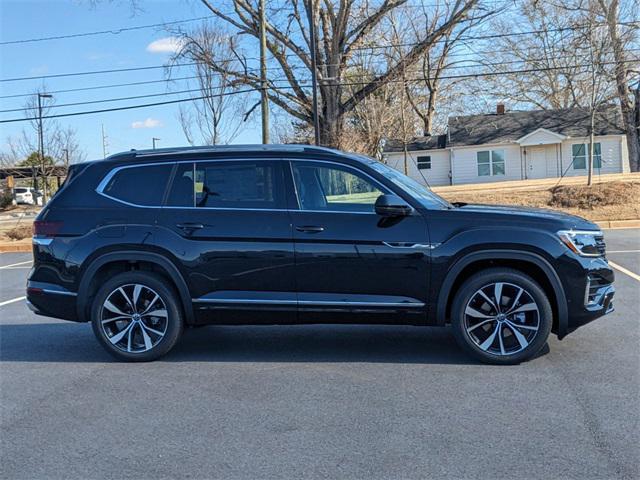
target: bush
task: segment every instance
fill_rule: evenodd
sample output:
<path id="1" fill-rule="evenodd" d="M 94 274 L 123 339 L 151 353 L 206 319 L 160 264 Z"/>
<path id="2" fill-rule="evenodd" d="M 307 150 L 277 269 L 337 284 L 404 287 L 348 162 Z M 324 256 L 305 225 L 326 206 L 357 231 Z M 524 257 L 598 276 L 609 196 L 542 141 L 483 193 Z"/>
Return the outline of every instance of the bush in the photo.
<path id="1" fill-rule="evenodd" d="M 13 202 L 13 198 L 11 194 L 7 192 L 4 192 L 0 194 L 0 210 L 4 210 L 12 206 Z"/>
<path id="2" fill-rule="evenodd" d="M 21 240 L 32 236 L 32 225 L 22 225 L 13 228 L 5 233 L 7 237 L 12 240 Z"/>
<path id="3" fill-rule="evenodd" d="M 594 209 L 602 206 L 611 205 L 623 205 L 636 202 L 640 195 L 640 183 L 636 182 L 609 182 L 611 183 L 595 184 L 590 187 L 585 185 L 578 185 L 558 186 L 550 189 L 551 195 L 549 202 L 549 206 L 587 209 Z"/>

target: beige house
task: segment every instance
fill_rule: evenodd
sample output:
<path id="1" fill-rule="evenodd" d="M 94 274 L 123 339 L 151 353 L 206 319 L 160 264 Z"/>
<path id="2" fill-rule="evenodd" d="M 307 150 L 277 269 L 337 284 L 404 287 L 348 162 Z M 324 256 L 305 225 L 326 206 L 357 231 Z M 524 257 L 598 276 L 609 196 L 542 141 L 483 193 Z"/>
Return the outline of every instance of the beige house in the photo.
<path id="1" fill-rule="evenodd" d="M 448 124 L 448 131 L 446 135 L 416 138 L 406 144 L 407 174 L 417 180 L 432 186 L 454 184 L 460 184 L 586 175 L 588 166 L 590 113 L 582 109 L 520 111 L 506 112 L 501 104 L 495 114 L 450 117 Z M 594 151 L 594 174 L 629 172 L 629 160 L 626 139 L 618 109 L 614 105 L 596 115 Z M 403 172 L 405 163 L 405 149 L 403 143 L 398 141 L 388 141 L 384 150 L 385 161 L 391 166 Z"/>

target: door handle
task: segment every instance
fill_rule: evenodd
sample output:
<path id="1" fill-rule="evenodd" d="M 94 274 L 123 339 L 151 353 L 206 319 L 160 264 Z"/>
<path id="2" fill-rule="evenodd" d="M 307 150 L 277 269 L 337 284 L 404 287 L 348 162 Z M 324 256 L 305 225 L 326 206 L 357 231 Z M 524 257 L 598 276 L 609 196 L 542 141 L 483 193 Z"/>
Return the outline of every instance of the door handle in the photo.
<path id="1" fill-rule="evenodd" d="M 307 233 L 319 233 L 324 231 L 324 227 L 320 226 L 295 226 L 296 230 L 300 232 Z"/>
<path id="2" fill-rule="evenodd" d="M 176 227 L 185 231 L 186 232 L 192 232 L 199 229 L 203 229 L 205 225 L 198 223 L 180 223 L 176 225 Z"/>

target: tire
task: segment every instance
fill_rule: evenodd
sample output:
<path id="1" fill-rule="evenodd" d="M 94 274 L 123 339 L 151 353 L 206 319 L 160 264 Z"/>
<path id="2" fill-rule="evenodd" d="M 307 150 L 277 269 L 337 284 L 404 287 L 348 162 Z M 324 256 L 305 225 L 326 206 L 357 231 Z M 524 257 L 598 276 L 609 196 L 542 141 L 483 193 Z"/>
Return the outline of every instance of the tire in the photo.
<path id="1" fill-rule="evenodd" d="M 542 288 L 530 277 L 519 271 L 506 268 L 492 268 L 480 272 L 467 279 L 456 293 L 452 303 L 451 320 L 454 335 L 459 345 L 470 355 L 484 363 L 506 365 L 517 364 L 532 358 L 545 346 L 552 326 L 553 316 L 550 302 Z M 500 306 L 494 300 L 500 296 Z"/>
<path id="2" fill-rule="evenodd" d="M 94 299 L 91 310 L 91 320 L 94 333 L 101 344 L 111 355 L 120 360 L 135 362 L 153 361 L 168 353 L 177 342 L 183 330 L 183 319 L 177 293 L 167 281 L 157 274 L 139 271 L 119 273 L 101 286 Z"/>

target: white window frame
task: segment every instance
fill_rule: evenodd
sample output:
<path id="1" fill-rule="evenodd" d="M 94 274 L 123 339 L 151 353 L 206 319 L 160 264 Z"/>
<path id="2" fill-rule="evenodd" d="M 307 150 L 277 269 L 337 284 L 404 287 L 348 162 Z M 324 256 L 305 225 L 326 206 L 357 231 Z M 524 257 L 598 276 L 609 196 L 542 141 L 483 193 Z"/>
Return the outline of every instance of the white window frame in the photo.
<path id="1" fill-rule="evenodd" d="M 571 145 L 572 151 L 572 164 L 574 170 L 587 170 L 590 153 L 589 143 L 577 143 Z M 594 142 L 593 169 L 602 169 L 602 146 L 600 142 Z M 580 146 L 584 147 L 584 155 L 574 155 L 574 146 Z M 575 165 L 575 158 L 584 158 L 584 167 L 577 168 Z M 599 154 L 595 153 L 597 148 L 601 149 Z"/>
<path id="2" fill-rule="evenodd" d="M 503 149 L 498 149 L 496 150 L 482 150 L 476 152 L 477 177 L 506 176 L 506 159 L 505 154 Z M 479 157 L 481 153 L 489 153 L 489 162 L 482 162 L 482 165 L 489 165 L 489 173 L 485 175 L 480 174 L 480 165 L 481 165 Z M 502 164 L 502 173 L 496 173 L 495 168 L 495 164 Z M 501 157 L 500 161 L 494 158 L 499 151 Z"/>

